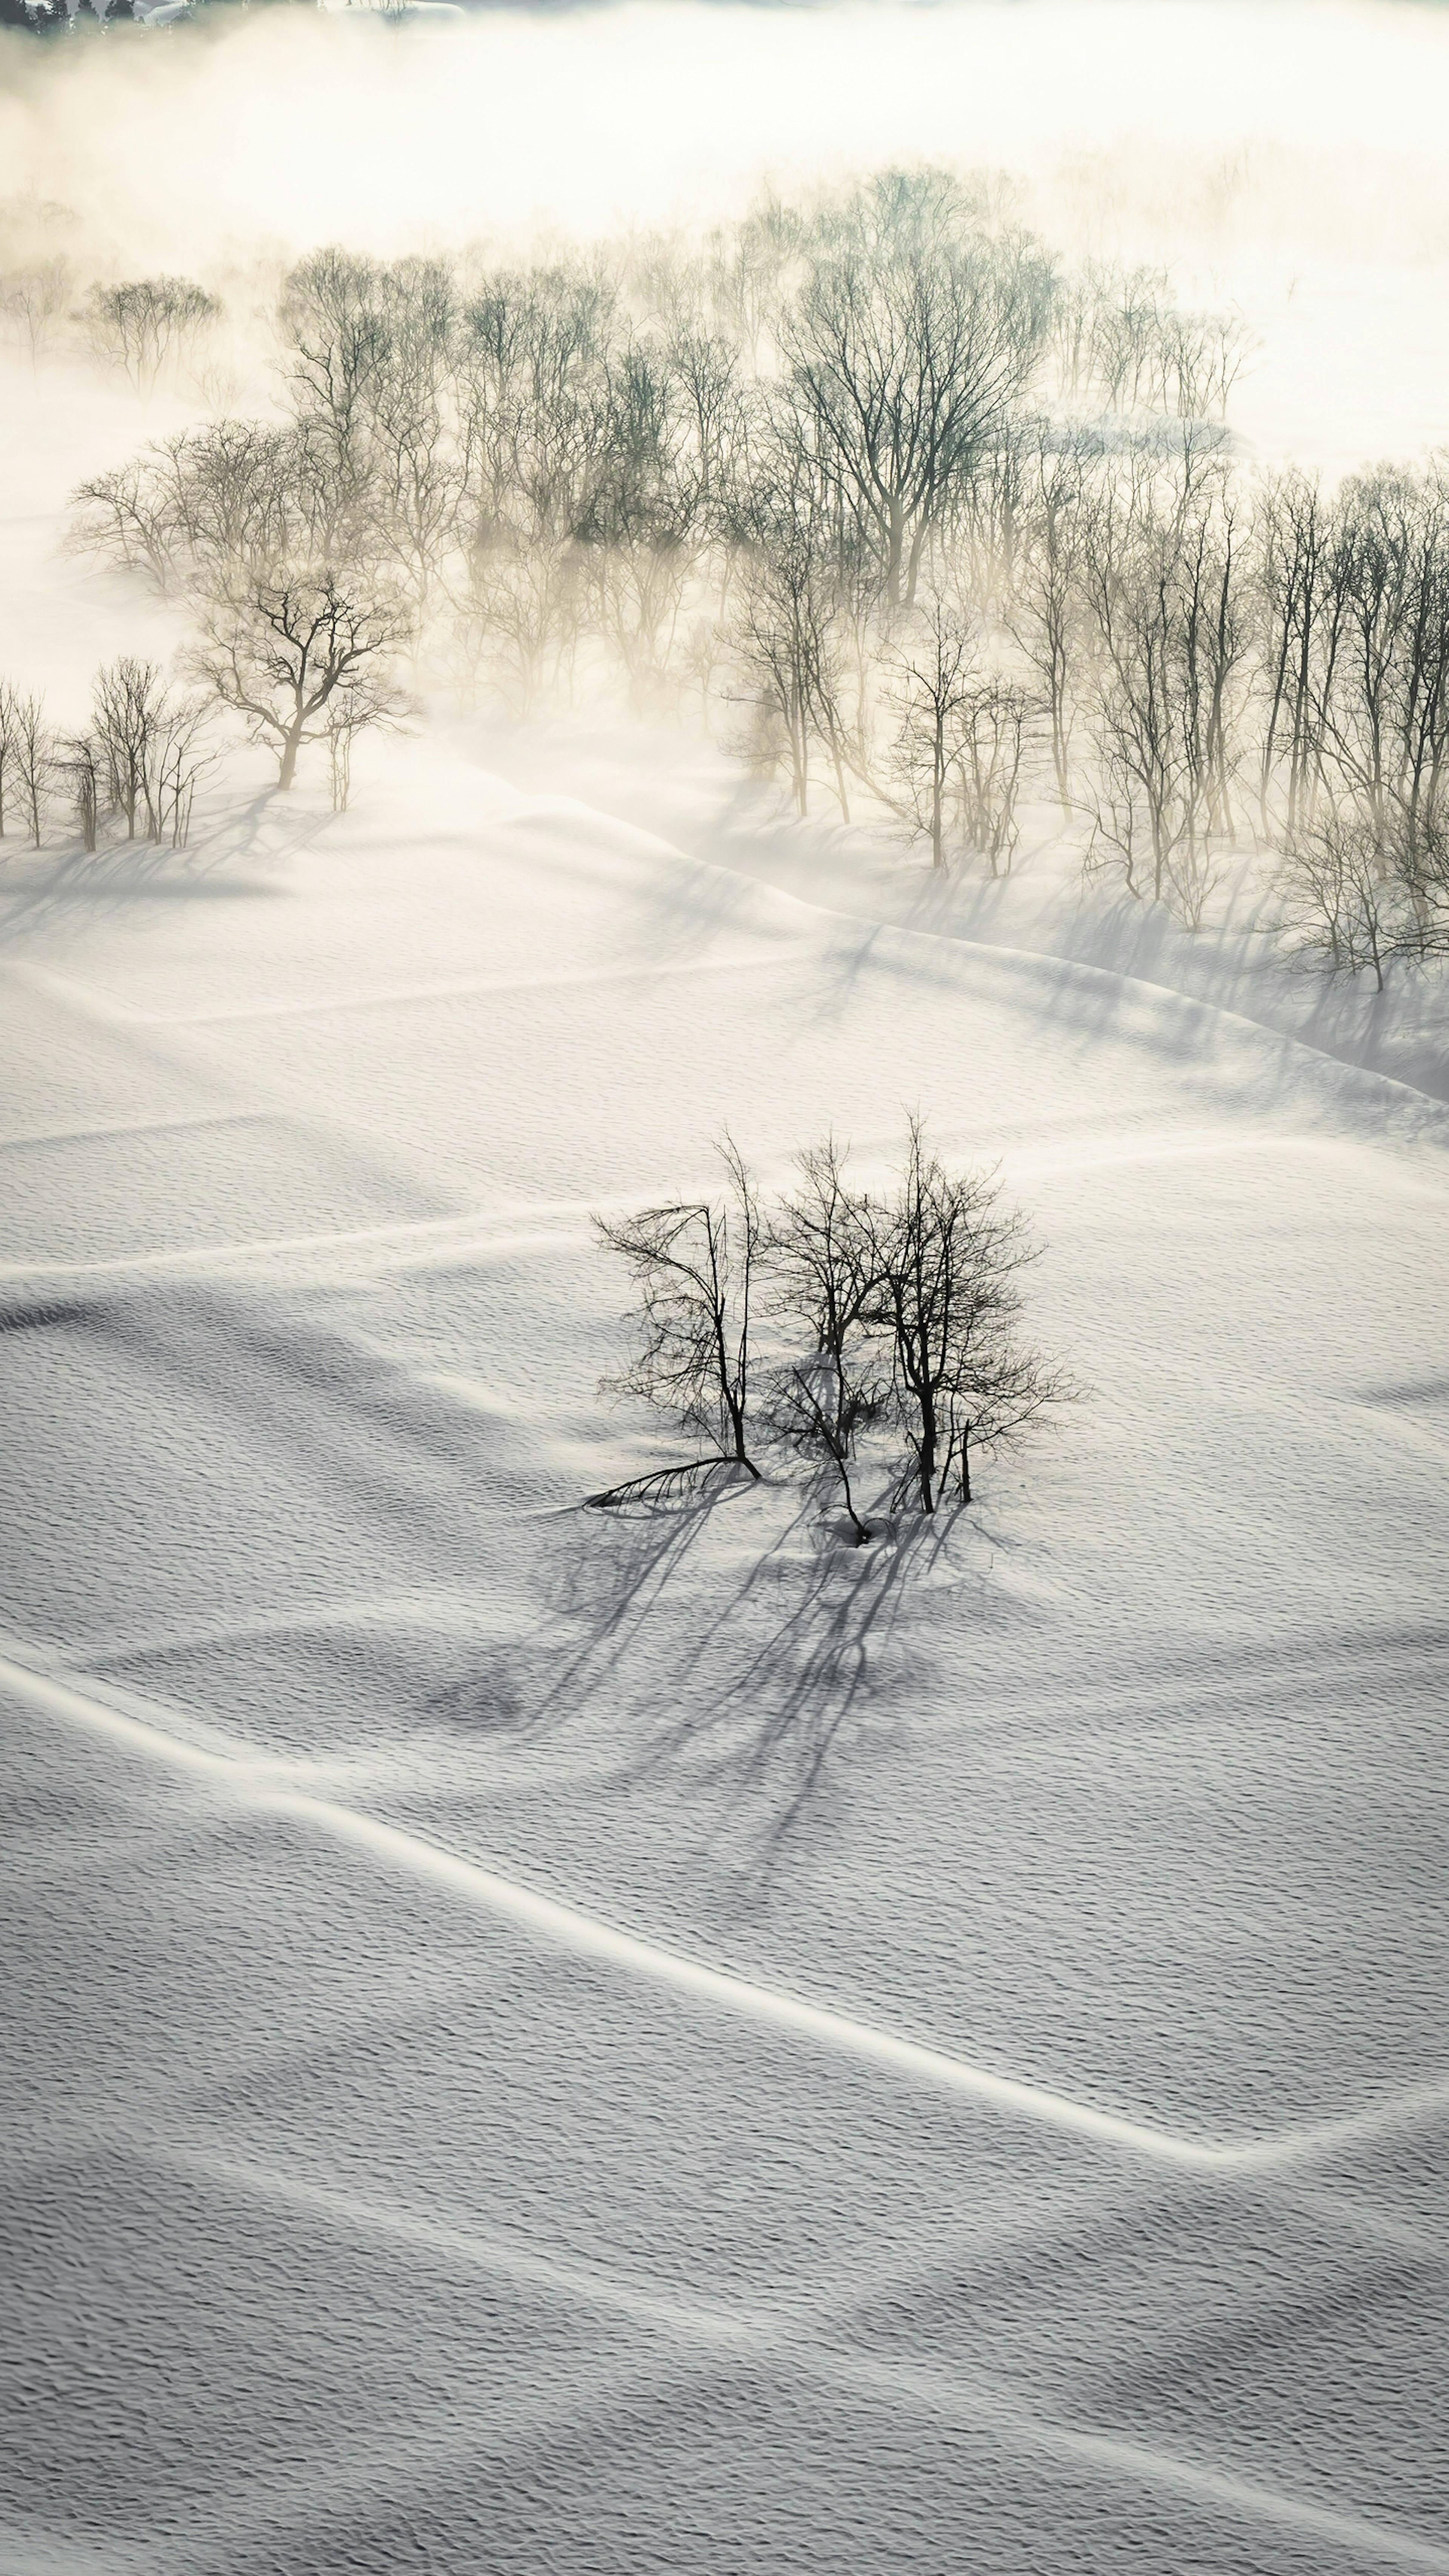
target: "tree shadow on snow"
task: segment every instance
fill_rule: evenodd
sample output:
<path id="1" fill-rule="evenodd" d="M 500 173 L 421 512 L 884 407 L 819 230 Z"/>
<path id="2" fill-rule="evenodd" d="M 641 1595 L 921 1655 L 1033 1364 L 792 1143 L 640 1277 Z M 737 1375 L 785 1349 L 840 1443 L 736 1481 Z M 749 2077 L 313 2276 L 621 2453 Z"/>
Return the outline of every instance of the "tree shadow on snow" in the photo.
<path id="1" fill-rule="evenodd" d="M 642 1771 L 688 1754 L 751 1811 L 758 1822 L 765 1868 L 822 1789 L 831 1755 L 852 1722 L 880 1719 L 909 1676 L 898 1631 L 914 1587 L 931 1572 L 948 1542 L 958 1513 L 876 1519 L 871 1543 L 857 1547 L 835 1515 L 821 1516 L 817 1497 L 809 1497 L 779 1541 L 746 1571 L 684 1662 L 680 1676 L 704 1683 L 694 1706 L 670 1719 L 636 1766 Z"/>
<path id="2" fill-rule="evenodd" d="M 113 840 L 90 852 L 74 841 L 57 850 L 2 852 L 6 870 L 0 884 L 0 938 L 19 940 L 70 914 L 106 915 L 143 900 L 240 899 L 279 892 L 275 876 L 237 873 L 258 860 L 275 865 L 278 854 L 263 835 L 281 791 L 268 786 L 204 831 L 186 849 L 174 850 L 167 842 Z M 293 818 L 289 811 L 288 857 L 316 840 L 332 818 L 327 812 Z"/>
<path id="3" fill-rule="evenodd" d="M 765 1868 L 817 1795 L 838 1739 L 853 1721 L 880 1718 L 906 1678 L 899 1626 L 915 1585 L 936 1566 L 959 1513 L 878 1519 L 870 1544 L 853 1546 L 842 1522 L 809 1492 L 782 1531 L 716 1582 L 699 1570 L 710 1597 L 702 1617 L 681 1616 L 676 1588 L 708 1537 L 721 1536 L 721 1520 L 762 1489 L 734 1480 L 680 1500 L 638 1503 L 609 1516 L 606 1534 L 593 1522 L 556 1574 L 558 1609 L 585 1633 L 521 1721 L 525 1732 L 568 1721 L 587 1702 L 610 1695 L 623 1718 L 645 1726 L 643 1745 L 621 1752 L 621 1786 L 679 1766 L 722 1789 L 759 1841 Z M 669 1624 L 659 1615 L 674 1594 Z"/>

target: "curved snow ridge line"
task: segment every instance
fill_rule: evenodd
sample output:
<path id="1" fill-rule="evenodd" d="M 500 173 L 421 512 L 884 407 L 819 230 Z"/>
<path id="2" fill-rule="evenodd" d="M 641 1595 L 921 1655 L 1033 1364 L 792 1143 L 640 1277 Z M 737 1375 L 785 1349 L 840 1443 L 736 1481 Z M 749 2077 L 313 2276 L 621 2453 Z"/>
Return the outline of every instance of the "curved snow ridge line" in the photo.
<path id="1" fill-rule="evenodd" d="M 376 1267 L 423 1268 L 475 1263 L 536 1250 L 570 1250 L 588 1241 L 587 1220 L 591 1211 L 584 1202 L 557 1202 L 557 1212 L 530 1217 L 526 1207 L 515 1217 L 490 1213 L 394 1220 L 363 1227 L 288 1236 L 269 1236 L 185 1246 L 83 1262 L 27 1261 L 0 1263 L 0 1326 L 7 1307 L 62 1287 L 85 1288 L 98 1297 L 174 1277 L 244 1281 L 255 1272 L 265 1279 L 279 1265 L 347 1260 L 348 1276 L 357 1276 L 356 1255 L 371 1255 Z"/>
<path id="2" fill-rule="evenodd" d="M 774 2354 L 789 2373 L 917 2409 L 1107 2476 L 1119 2476 L 1403 2566 L 1449 2571 L 1449 2548 L 1336 2505 L 1326 2505 L 1120 2437 L 1060 2425 L 1013 2404 L 989 2372 L 954 2372 L 896 2357 L 880 2359 L 843 2349 L 827 2336 L 831 2313 L 704 2301 L 681 2288 L 661 2289 L 583 2259 L 514 2240 L 504 2231 L 459 2226 L 325 2187 L 248 2159 L 204 2147 L 137 2137 L 140 2152 L 183 2173 L 405 2245 L 503 2277 L 522 2288 L 624 2316 L 647 2332 L 685 2338 L 702 2348 L 699 2368 L 712 2369 L 747 2354 L 758 2362 Z"/>
<path id="3" fill-rule="evenodd" d="M 817 957 L 818 951 L 804 940 L 763 942 L 751 955 L 659 960 L 628 964 L 589 966 L 552 972 L 487 976 L 278 1003 L 263 1003 L 216 1011 L 143 1015 L 142 1026 L 187 1030 L 279 1019 L 318 1018 L 341 1013 L 424 1007 L 449 1000 L 511 996 L 684 977 L 751 973 Z"/>
<path id="4" fill-rule="evenodd" d="M 754 2022 L 793 2031 L 818 2045 L 1032 2122 L 1183 2169 L 1224 2175 L 1280 2168 L 1391 2132 L 1449 2103 L 1449 2076 L 1345 2118 L 1243 2144 L 1190 2139 L 993 2071 L 842 2012 L 690 1956 L 601 1920 L 425 1838 L 287 1782 L 299 1767 L 211 1750 L 64 1682 L 0 1656 L 0 1685 L 30 1705 L 209 1782 L 260 1812 L 283 1815 L 457 1896 L 476 1909 L 512 1923 L 577 1956 L 596 1959 Z"/>
<path id="5" fill-rule="evenodd" d="M 1180 2457 L 1113 2437 L 1043 2426 L 1037 2437 L 1043 2449 L 1096 2470 L 1118 2473 L 1159 2488 L 1224 2507 L 1241 2515 L 1404 2566 L 1449 2572 L 1449 2547 L 1343 2509 L 1284 2495 L 1228 2471 L 1203 2467 Z"/>
<path id="6" fill-rule="evenodd" d="M 578 811 L 636 836 L 676 864 L 760 889 L 828 924 L 841 924 L 903 942 L 947 952 L 965 952 L 977 959 L 996 959 L 1022 970 L 1050 970 L 1063 985 L 1114 989 L 1124 998 L 1147 997 L 1159 1010 L 1164 1003 L 1174 1004 L 1203 1024 L 1217 1021 L 1227 1029 L 1277 1041 L 1280 1050 L 1299 1049 L 1305 1056 L 1338 1066 L 1393 1094 L 1401 1094 L 1444 1116 L 1449 1107 L 1443 1095 L 1280 1026 L 1273 1020 L 1256 1018 L 1240 1009 L 1124 969 L 1109 968 L 1055 949 L 1032 949 L 934 926 L 922 926 L 819 901 L 719 860 L 704 860 L 653 833 L 619 822 L 600 808 L 579 804 Z"/>

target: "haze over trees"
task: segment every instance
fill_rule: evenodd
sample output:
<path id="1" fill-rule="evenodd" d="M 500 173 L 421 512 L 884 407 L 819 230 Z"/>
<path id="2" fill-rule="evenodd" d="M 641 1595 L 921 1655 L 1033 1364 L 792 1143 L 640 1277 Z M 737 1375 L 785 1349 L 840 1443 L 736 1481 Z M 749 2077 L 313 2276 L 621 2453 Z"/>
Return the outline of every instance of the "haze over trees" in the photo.
<path id="1" fill-rule="evenodd" d="M 1235 460 L 1223 417 L 1250 344 L 1235 316 L 1186 309 L 1165 272 L 1065 262 L 1019 224 L 992 187 L 927 170 L 883 173 L 806 206 L 765 197 L 739 225 L 698 240 L 644 236 L 523 266 L 318 250 L 293 267 L 279 303 L 280 416 L 215 422 L 153 442 L 79 493 L 79 539 L 192 609 L 205 682 L 293 767 L 306 740 L 337 744 L 394 715 L 407 677 L 525 718 L 604 687 L 642 718 L 707 723 L 760 770 L 781 776 L 799 816 L 826 806 L 918 839 L 934 863 L 1010 872 L 1024 803 L 1049 798 L 1083 830 L 1088 871 L 1195 927 L 1205 919 L 1230 851 L 1266 850 L 1286 934 L 1331 970 L 1441 954 L 1449 943 L 1444 754 L 1449 735 L 1449 516 L 1444 465 L 1378 468 L 1331 490 L 1301 473 L 1250 474 Z M 106 304 L 134 377 L 205 315 L 185 281 L 154 279 Z M 329 602 L 322 662 L 297 667 L 285 601 Z"/>

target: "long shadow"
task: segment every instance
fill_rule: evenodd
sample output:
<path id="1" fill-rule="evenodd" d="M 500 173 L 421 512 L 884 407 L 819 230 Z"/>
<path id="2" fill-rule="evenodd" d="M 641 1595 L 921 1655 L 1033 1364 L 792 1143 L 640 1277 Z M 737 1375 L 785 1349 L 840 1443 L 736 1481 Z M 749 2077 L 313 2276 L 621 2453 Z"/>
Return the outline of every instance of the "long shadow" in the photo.
<path id="1" fill-rule="evenodd" d="M 875 1537 L 864 1547 L 851 1544 L 811 1494 L 781 1540 L 749 1569 L 684 1662 L 683 1671 L 699 1673 L 751 1615 L 768 1589 L 779 1593 L 778 1557 L 812 1523 L 815 1555 L 803 1570 L 791 1563 L 801 1587 L 743 1659 L 719 1674 L 703 1730 L 698 1715 L 679 1716 L 657 1736 L 637 1767 L 642 1772 L 691 1748 L 697 1765 L 703 1750 L 708 1770 L 762 1815 L 762 1860 L 766 1869 L 819 1790 L 833 1749 L 853 1717 L 882 1714 L 894 1687 L 880 1671 L 880 1658 L 893 1639 L 913 1583 L 928 1574 L 949 1539 L 958 1514 L 877 1520 Z M 709 1737 L 727 1738 L 709 1758 Z"/>
<path id="2" fill-rule="evenodd" d="M 271 882 L 232 873 L 237 868 L 275 854 L 264 847 L 263 826 L 272 816 L 280 791 L 272 785 L 223 816 L 184 850 L 145 840 L 111 842 L 90 853 L 73 841 L 56 853 L 27 851 L 22 862 L 27 874 L 0 889 L 0 938 L 17 941 L 68 915 L 105 916 L 140 901 L 241 900 L 276 891 Z M 288 832 L 288 855 L 310 845 L 333 818 L 322 812 L 299 819 Z"/>
<path id="3" fill-rule="evenodd" d="M 536 1734 L 574 1714 L 581 1702 L 603 1688 L 625 1659 L 668 1586 L 703 1537 L 715 1513 L 750 1488 L 741 1481 L 722 1480 L 670 1501 L 642 1499 L 603 1515 L 569 1514 L 579 1525 L 554 1574 L 552 1606 L 563 1620 L 586 1631 L 580 1644 L 556 1667 L 544 1689 L 514 1721 L 510 1733 Z M 476 1722 L 475 1685 L 466 1678 L 428 1701 L 429 1710 L 456 1721 Z"/>
<path id="4" fill-rule="evenodd" d="M 791 1520 L 721 1594 L 693 1636 L 675 1635 L 666 1710 L 656 1683 L 634 1702 L 633 1714 L 647 1723 L 647 1741 L 631 1754 L 623 1751 L 616 1778 L 623 1787 L 684 1764 L 695 1781 L 715 1781 L 759 1827 L 765 1870 L 822 1785 L 831 1752 L 853 1717 L 880 1714 L 892 1693 L 879 1668 L 915 1580 L 927 1574 L 949 1539 L 958 1514 L 877 1519 L 877 1533 L 865 1547 L 849 1544 L 817 1491 L 805 1491 Z M 564 1721 L 624 1670 L 633 1649 L 647 1639 L 654 1614 L 723 1509 L 759 1489 L 739 1481 L 681 1500 L 636 1505 L 610 1518 L 605 1535 L 591 1522 L 555 1577 L 558 1609 L 587 1633 L 509 1732 L 530 1734 Z M 464 1681 L 445 1694 L 450 1717 L 469 1717 L 471 1685 Z"/>

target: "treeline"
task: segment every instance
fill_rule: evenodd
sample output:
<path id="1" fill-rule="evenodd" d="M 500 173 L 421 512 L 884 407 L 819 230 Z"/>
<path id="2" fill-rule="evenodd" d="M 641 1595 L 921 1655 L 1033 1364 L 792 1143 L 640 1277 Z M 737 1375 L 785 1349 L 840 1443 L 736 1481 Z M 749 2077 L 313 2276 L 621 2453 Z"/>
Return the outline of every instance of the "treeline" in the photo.
<path id="1" fill-rule="evenodd" d="M 81 35 L 98 27 L 140 23 L 145 13 L 130 0 L 106 0 L 106 5 L 98 10 L 93 0 L 76 0 L 73 10 L 62 0 L 0 0 L 0 27 L 41 36 Z"/>
<path id="2" fill-rule="evenodd" d="M 945 1166 L 913 1120 L 903 1168 L 884 1192 L 855 1184 L 846 1157 L 830 1139 L 798 1156 L 795 1187 L 768 1205 L 733 1140 L 721 1143 L 722 1189 L 702 1202 L 675 1202 L 597 1224 L 601 1242 L 625 1261 L 637 1294 L 633 1361 L 606 1391 L 640 1397 L 700 1447 L 588 1498 L 591 1508 L 613 1508 L 697 1490 L 724 1470 L 759 1481 L 764 1458 L 802 1463 L 838 1492 L 855 1543 L 870 1540 L 873 1516 L 906 1508 L 931 1516 L 947 1504 L 973 1500 L 973 1464 L 1014 1446 L 1078 1391 L 1067 1375 L 1022 1340 L 1019 1274 L 1037 1255 L 1021 1213 L 1005 1206 L 993 1172 Z M 862 1481 L 877 1482 L 876 1501 L 863 1505 Z"/>
<path id="3" fill-rule="evenodd" d="M 1302 474 L 1248 478 L 1235 463 L 1223 418 L 1248 342 L 1233 317 L 1184 311 L 1164 274 L 1063 266 L 980 187 L 928 172 L 883 175 L 814 208 L 768 201 L 701 247 L 649 240 L 507 270 L 320 251 L 292 271 L 279 313 L 285 410 L 272 422 L 226 421 L 152 445 L 79 495 L 83 541 L 192 603 L 214 693 L 278 745 L 256 702 L 283 593 L 342 601 L 357 645 L 345 676 L 366 722 L 399 663 L 523 716 L 603 682 L 642 716 L 697 716 L 786 783 L 802 816 L 822 791 L 845 817 L 886 817 L 925 840 L 938 867 L 965 853 L 1009 870 L 1024 797 L 1047 792 L 1087 826 L 1087 865 L 1197 925 L 1230 850 L 1251 839 L 1279 855 L 1284 921 L 1334 967 L 1440 953 L 1449 937 L 1449 854 L 1442 781 L 1449 722 L 1449 489 L 1442 468 L 1376 470 L 1331 492 Z"/>

